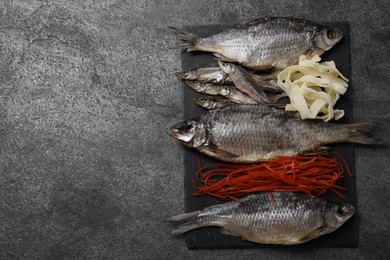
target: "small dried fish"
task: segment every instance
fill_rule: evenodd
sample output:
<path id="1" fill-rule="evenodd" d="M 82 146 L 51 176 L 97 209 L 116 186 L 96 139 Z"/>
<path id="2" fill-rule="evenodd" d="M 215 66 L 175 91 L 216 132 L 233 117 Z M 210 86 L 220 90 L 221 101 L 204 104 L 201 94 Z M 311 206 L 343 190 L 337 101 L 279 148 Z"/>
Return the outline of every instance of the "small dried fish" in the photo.
<path id="1" fill-rule="evenodd" d="M 175 72 L 176 76 L 182 79 L 186 80 L 190 80 L 206 82 L 211 83 L 224 85 L 229 84 L 234 84 L 231 78 L 225 73 L 221 69 L 218 64 L 207 64 L 187 69 L 181 72 Z M 248 75 L 254 80 L 259 87 L 266 91 L 278 92 L 282 92 L 282 89 L 278 86 L 277 81 L 277 76 L 280 71 L 275 71 L 271 73 L 265 74 L 256 74 L 252 71 L 247 71 Z"/>
<path id="2" fill-rule="evenodd" d="M 207 97 L 195 98 L 193 99 L 195 103 L 204 108 L 209 110 L 212 109 L 224 107 L 230 105 L 232 105 L 237 104 L 232 101 L 224 97 L 217 97 L 211 96 L 213 97 Z"/>
<path id="3" fill-rule="evenodd" d="M 225 63 L 221 61 L 217 61 L 223 72 L 224 72 L 231 78 L 237 88 L 246 94 L 259 103 L 263 104 L 267 104 L 271 103 L 264 91 L 258 87 L 256 83 L 253 79 L 245 70 L 238 66 L 231 63 Z"/>
<path id="4" fill-rule="evenodd" d="M 250 97 L 236 88 L 237 87 L 229 86 L 215 85 L 214 88 L 219 94 L 227 98 L 235 103 L 240 104 L 257 104 L 257 101 L 254 100 Z"/>
<path id="5" fill-rule="evenodd" d="M 197 92 L 210 95 L 219 95 L 219 92 L 215 89 L 214 84 L 200 81 L 192 81 L 186 80 L 188 81 L 185 81 L 187 85 Z"/>
<path id="6" fill-rule="evenodd" d="M 223 84 L 227 83 L 227 79 L 228 76 L 224 73 L 222 71 L 218 64 L 205 64 L 207 65 L 202 65 L 195 67 L 187 69 L 181 72 L 176 72 L 175 75 L 180 78 L 186 80 L 194 80 L 208 82 L 212 83 Z M 229 81 L 231 82 L 231 80 L 228 80 Z"/>

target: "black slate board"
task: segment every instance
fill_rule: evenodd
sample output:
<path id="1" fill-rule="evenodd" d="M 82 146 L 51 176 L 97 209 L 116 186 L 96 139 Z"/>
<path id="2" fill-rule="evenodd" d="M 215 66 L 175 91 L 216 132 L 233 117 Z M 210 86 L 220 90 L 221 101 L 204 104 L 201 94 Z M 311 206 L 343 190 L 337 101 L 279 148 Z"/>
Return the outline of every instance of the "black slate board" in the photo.
<path id="1" fill-rule="evenodd" d="M 352 218 L 339 229 L 332 233 L 321 237 L 303 245 L 293 246 L 263 245 L 242 240 L 237 237 L 222 235 L 217 228 L 211 227 L 204 228 L 188 232 L 185 236 L 187 247 L 192 249 L 235 248 L 260 248 L 269 247 L 282 249 L 290 248 L 345 247 L 357 247 L 358 243 L 358 216 L 357 212 Z M 185 170 L 184 180 L 185 194 L 185 211 L 189 212 L 201 209 L 208 206 L 217 204 L 221 202 L 209 196 L 193 197 L 195 190 L 190 180 L 194 179 L 196 171 L 198 168 L 196 156 L 196 151 L 185 147 L 185 156 L 184 160 Z M 321 23 L 331 27 L 336 27 L 343 31 L 344 37 L 341 41 L 329 51 L 322 55 L 322 61 L 334 60 L 341 73 L 350 79 L 351 74 L 350 65 L 350 49 L 349 26 L 347 22 L 336 22 L 332 23 Z M 203 95 L 192 90 L 183 83 L 184 93 L 184 118 L 185 120 L 199 116 L 207 111 L 195 105 L 192 99 Z M 329 200 L 346 202 L 356 207 L 357 205 L 355 176 L 347 177 L 343 181 L 343 185 L 347 188 L 346 199 L 342 199 L 332 192 L 329 192 L 323 196 Z M 211 54 L 197 52 L 186 52 L 182 50 L 182 69 L 216 61 Z M 352 117 L 352 85 L 350 81 L 349 90 L 339 100 L 336 107 L 345 110 L 345 117 L 336 123 L 349 123 L 353 122 Z M 355 172 L 354 151 L 354 144 L 337 144 L 331 146 L 331 150 L 342 154 L 348 163 L 353 174 Z M 203 37 L 206 37 L 219 32 L 231 26 L 223 25 L 209 25 L 205 26 L 187 26 L 184 29 Z M 207 157 L 201 156 L 203 165 L 215 163 L 218 161 Z"/>

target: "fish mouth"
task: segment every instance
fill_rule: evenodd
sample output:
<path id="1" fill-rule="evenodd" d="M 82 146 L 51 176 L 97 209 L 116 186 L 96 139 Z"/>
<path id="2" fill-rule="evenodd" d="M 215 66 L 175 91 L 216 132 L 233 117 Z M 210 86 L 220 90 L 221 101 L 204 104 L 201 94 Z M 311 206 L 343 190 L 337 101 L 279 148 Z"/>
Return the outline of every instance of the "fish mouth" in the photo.
<path id="1" fill-rule="evenodd" d="M 186 146 L 189 147 L 191 147 L 191 143 L 187 142 L 183 140 L 179 137 L 182 132 L 183 131 L 179 131 L 181 130 L 173 127 L 169 129 L 169 135 L 174 139 Z"/>
<path id="2" fill-rule="evenodd" d="M 334 29 L 337 35 L 336 37 L 336 41 L 338 42 L 344 37 L 344 33 L 340 30 L 336 28 Z"/>
<path id="3" fill-rule="evenodd" d="M 178 139 L 178 135 L 179 131 L 177 128 L 171 127 L 168 132 L 168 133 L 172 138 L 177 139 Z"/>
<path id="4" fill-rule="evenodd" d="M 179 71 L 174 73 L 176 74 L 175 75 L 179 78 L 183 79 L 187 79 L 184 73 Z"/>
<path id="5" fill-rule="evenodd" d="M 334 39 L 333 45 L 331 47 L 333 46 L 342 40 L 344 36 L 342 32 L 340 31 L 337 32 L 338 34 Z"/>
<path id="6" fill-rule="evenodd" d="M 347 218 L 353 217 L 351 216 L 355 214 L 355 209 L 352 205 L 346 204 L 341 207 L 343 212 L 348 216 L 350 216 Z"/>
<path id="7" fill-rule="evenodd" d="M 200 98 L 193 98 L 193 100 L 196 104 L 201 105 L 202 105 L 202 101 L 201 103 Z"/>
<path id="8" fill-rule="evenodd" d="M 227 64 L 222 61 L 218 59 L 217 61 L 219 66 L 222 70 L 227 67 Z"/>
<path id="9" fill-rule="evenodd" d="M 193 88 L 193 89 L 197 87 L 194 82 L 190 80 L 186 80 L 185 82 L 189 87 Z"/>

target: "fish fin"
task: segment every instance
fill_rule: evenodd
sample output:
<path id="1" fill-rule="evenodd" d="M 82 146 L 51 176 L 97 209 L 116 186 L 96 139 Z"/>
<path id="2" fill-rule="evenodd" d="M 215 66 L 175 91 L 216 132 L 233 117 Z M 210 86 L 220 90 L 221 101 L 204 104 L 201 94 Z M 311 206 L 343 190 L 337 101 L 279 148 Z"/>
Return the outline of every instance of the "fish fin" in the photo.
<path id="1" fill-rule="evenodd" d="M 229 231 L 225 229 L 221 228 L 223 229 L 220 229 L 220 233 L 224 235 L 236 236 L 240 236 L 240 234 L 237 234 L 239 233 L 233 231 Z"/>
<path id="2" fill-rule="evenodd" d="M 237 29 L 246 29 L 254 25 L 259 25 L 257 24 L 263 23 L 268 21 L 273 18 L 256 18 L 258 19 L 253 19 L 253 20 L 241 23 L 236 26 Z"/>
<path id="3" fill-rule="evenodd" d="M 273 81 L 271 80 L 265 79 L 260 76 L 259 76 L 256 74 L 251 74 L 250 76 L 256 83 L 256 85 L 265 91 L 276 93 L 282 93 L 283 91 L 278 85 L 270 81 Z"/>
<path id="4" fill-rule="evenodd" d="M 200 211 L 195 211 L 193 212 L 181 214 L 169 218 L 165 221 L 178 225 L 171 231 L 171 234 L 175 235 L 179 235 L 194 229 L 200 228 L 201 226 L 197 221 L 197 217 Z"/>
<path id="5" fill-rule="evenodd" d="M 243 63 L 244 66 L 252 69 L 258 71 L 272 71 L 276 68 L 274 66 L 270 64 L 264 65 L 257 65 L 247 64 Z"/>
<path id="6" fill-rule="evenodd" d="M 268 81 L 273 80 L 277 80 L 277 78 L 278 74 L 282 71 L 280 70 L 275 69 L 271 72 L 267 72 L 263 73 L 261 72 L 260 74 L 256 73 L 256 70 L 253 75 L 256 77 L 260 78 L 260 79 Z"/>
<path id="7" fill-rule="evenodd" d="M 219 60 L 227 62 L 235 62 L 237 61 L 226 57 L 222 55 L 217 53 L 213 53 L 214 56 Z"/>
<path id="8" fill-rule="evenodd" d="M 285 109 L 285 104 L 264 104 L 267 105 L 268 107 L 280 109 Z"/>
<path id="9" fill-rule="evenodd" d="M 173 47 L 171 48 L 186 48 L 188 52 L 193 51 L 197 51 L 198 49 L 196 46 L 199 36 L 196 35 L 192 33 L 173 27 L 169 27 L 174 33 L 180 36 L 183 43 Z"/>
<path id="10" fill-rule="evenodd" d="M 310 152 L 308 151 L 301 154 L 308 156 L 312 156 L 326 152 L 330 150 L 330 147 L 325 146 L 322 146 L 318 147 L 314 150 L 317 152 Z"/>
<path id="11" fill-rule="evenodd" d="M 322 235 L 324 231 L 327 228 L 322 226 L 323 227 L 320 227 L 307 235 L 303 237 L 299 240 L 299 243 L 304 243 L 312 240 Z"/>
<path id="12" fill-rule="evenodd" d="M 253 96 L 253 97 L 250 95 L 251 98 L 262 104 L 265 104 L 274 103 L 267 95 L 264 91 L 262 87 L 260 86 L 259 85 L 251 75 L 249 72 L 244 69 L 243 71 L 245 76 L 250 83 L 254 88 L 256 92 L 256 96 Z"/>
<path id="13" fill-rule="evenodd" d="M 211 151 L 216 154 L 222 157 L 227 158 L 234 158 L 239 157 L 239 156 L 235 154 L 225 150 L 221 149 L 217 147 L 211 143 L 208 147 L 209 147 L 210 151 Z"/>
<path id="14" fill-rule="evenodd" d="M 273 103 L 275 103 L 281 99 L 281 98 L 288 97 L 288 95 L 284 92 L 282 93 L 277 95 L 269 96 L 268 97 L 269 100 Z M 283 107 L 284 109 L 284 106 Z"/>
<path id="15" fill-rule="evenodd" d="M 230 101 L 226 103 L 225 107 L 228 106 L 236 106 L 240 104 L 234 102 L 230 100 L 228 100 Z"/>
<path id="16" fill-rule="evenodd" d="M 191 221 L 196 219 L 197 215 L 201 212 L 199 211 L 195 211 L 193 212 L 185 213 L 174 216 L 167 219 L 166 218 L 166 222 L 175 223 L 179 223 Z"/>
<path id="17" fill-rule="evenodd" d="M 203 227 L 200 224 L 196 223 L 185 223 L 181 225 L 180 225 L 173 229 L 170 233 L 173 235 L 179 235 L 198 228 Z"/>
<path id="18" fill-rule="evenodd" d="M 382 143 L 378 140 L 374 138 L 369 136 L 369 135 L 374 129 L 376 125 L 377 124 L 375 124 L 371 122 L 365 122 L 361 123 L 349 124 L 344 125 L 349 131 L 349 136 L 346 141 L 356 143 L 370 145 L 375 145 L 380 144 Z"/>

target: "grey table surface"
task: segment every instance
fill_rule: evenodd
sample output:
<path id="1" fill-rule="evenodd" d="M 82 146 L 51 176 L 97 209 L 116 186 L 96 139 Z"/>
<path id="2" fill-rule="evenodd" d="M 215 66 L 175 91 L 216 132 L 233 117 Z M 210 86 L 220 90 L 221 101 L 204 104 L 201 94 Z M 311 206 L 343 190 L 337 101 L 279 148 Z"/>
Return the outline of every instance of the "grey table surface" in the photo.
<path id="1" fill-rule="evenodd" d="M 181 68 L 180 51 L 167 48 L 176 44 L 177 39 L 166 27 L 171 26 L 219 24 L 230 24 L 268 16 L 290 16 L 320 21 L 346 21 L 350 22 L 354 117 L 355 121 L 373 120 L 385 124 L 380 134 L 383 141 L 390 144 L 390 135 L 388 130 L 390 93 L 390 33 L 389 14 L 390 6 L 388 1 L 231 1 L 132 1 L 128 0 L 88 1 L 23 1 L 1 0 L 0 5 L 0 259 L 205 259 L 267 259 L 271 258 L 328 259 L 376 259 L 389 257 L 390 229 L 390 178 L 389 147 L 359 147 L 356 151 L 356 169 L 359 216 L 359 246 L 355 248 L 332 248 L 297 250 L 291 248 L 247 250 L 187 250 L 184 239 L 169 236 L 169 227 L 163 222 L 166 217 L 182 212 L 184 207 L 183 178 L 183 147 L 171 139 L 167 133 L 168 127 L 183 118 L 183 88 L 173 73 Z"/>

